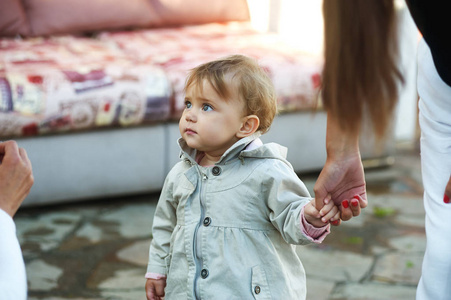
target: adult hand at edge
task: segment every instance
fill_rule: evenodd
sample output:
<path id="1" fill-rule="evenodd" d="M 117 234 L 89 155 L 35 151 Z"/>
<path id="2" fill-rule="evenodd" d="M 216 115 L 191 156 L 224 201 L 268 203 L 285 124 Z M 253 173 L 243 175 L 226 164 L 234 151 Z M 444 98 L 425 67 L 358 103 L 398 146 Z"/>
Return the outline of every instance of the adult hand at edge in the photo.
<path id="1" fill-rule="evenodd" d="M 449 203 L 451 203 L 451 176 L 450 174 L 450 178 L 445 189 L 444 198 L 444 202 L 448 204 Z"/>
<path id="2" fill-rule="evenodd" d="M 12 217 L 14 216 L 23 201 L 29 193 L 34 182 L 31 163 L 24 148 L 19 148 L 15 141 L 0 142 L 0 208 L 6 212 Z"/>
<path id="3" fill-rule="evenodd" d="M 320 209 L 324 204 L 324 200 L 328 197 L 333 200 L 336 205 L 339 206 L 341 213 L 341 220 L 346 221 L 360 214 L 361 208 L 365 208 L 367 204 L 366 186 L 363 167 L 360 156 L 360 153 L 357 151 L 352 153 L 348 153 L 345 157 L 328 158 L 325 165 L 318 178 L 314 187 L 316 209 Z M 339 225 L 339 223 L 332 225 Z"/>

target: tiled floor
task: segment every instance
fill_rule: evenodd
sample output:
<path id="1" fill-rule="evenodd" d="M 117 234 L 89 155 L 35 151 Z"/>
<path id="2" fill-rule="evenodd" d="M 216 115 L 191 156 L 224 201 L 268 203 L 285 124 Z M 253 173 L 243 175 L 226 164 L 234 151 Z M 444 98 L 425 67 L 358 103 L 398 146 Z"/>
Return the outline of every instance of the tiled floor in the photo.
<path id="1" fill-rule="evenodd" d="M 29 299 L 145 299 L 144 289 L 148 247 L 151 239 L 152 218 L 158 196 L 154 194 L 69 205 L 23 209 L 19 211 L 15 218 L 27 268 Z M 393 167 L 367 170 L 366 174 L 369 205 L 360 216 L 333 229 L 332 233 L 321 246 L 298 247 L 298 251 L 307 272 L 308 300 L 333 299 L 414 299 L 416 287 L 420 274 L 422 258 L 425 249 L 424 216 L 418 149 L 400 148 Z M 300 175 L 311 192 L 317 175 Z"/>

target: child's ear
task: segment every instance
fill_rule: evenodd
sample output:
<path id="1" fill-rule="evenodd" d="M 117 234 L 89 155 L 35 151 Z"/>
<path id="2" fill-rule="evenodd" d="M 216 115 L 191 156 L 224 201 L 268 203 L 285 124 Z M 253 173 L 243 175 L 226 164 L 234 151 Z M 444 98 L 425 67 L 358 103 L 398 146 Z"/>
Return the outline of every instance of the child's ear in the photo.
<path id="1" fill-rule="evenodd" d="M 243 118 L 243 122 L 241 127 L 239 131 L 237 133 L 237 137 L 239 138 L 243 138 L 251 135 L 256 132 L 259 127 L 259 123 L 260 123 L 258 116 L 254 115 L 250 115 Z"/>

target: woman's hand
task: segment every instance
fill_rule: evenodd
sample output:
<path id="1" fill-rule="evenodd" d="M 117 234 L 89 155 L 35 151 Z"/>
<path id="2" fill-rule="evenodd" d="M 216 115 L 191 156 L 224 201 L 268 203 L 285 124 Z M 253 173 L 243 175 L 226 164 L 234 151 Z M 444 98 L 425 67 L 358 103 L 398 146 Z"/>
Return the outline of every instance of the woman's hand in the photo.
<path id="1" fill-rule="evenodd" d="M 365 208 L 367 204 L 366 186 L 363 167 L 359 153 L 358 151 L 344 157 L 328 158 L 324 167 L 314 187 L 315 199 L 315 206 L 319 211 L 324 205 L 326 199 L 331 199 L 339 208 L 341 212 L 341 219 L 346 221 L 360 214 L 361 208 Z"/>
<path id="2" fill-rule="evenodd" d="M 34 181 L 31 163 L 24 148 L 19 148 L 15 141 L 8 141 L 6 142 L 0 142 L 0 208 L 13 217 L 16 212 L 23 201 L 29 193 Z"/>

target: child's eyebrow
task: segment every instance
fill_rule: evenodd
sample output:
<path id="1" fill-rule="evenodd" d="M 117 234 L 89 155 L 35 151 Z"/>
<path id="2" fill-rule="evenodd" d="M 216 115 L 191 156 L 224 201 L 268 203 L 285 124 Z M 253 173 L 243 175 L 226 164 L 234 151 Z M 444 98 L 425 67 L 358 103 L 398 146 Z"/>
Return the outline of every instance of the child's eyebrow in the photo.
<path id="1" fill-rule="evenodd" d="M 196 97 L 199 101 L 212 103 L 216 102 L 212 99 L 209 99 L 204 97 Z"/>

